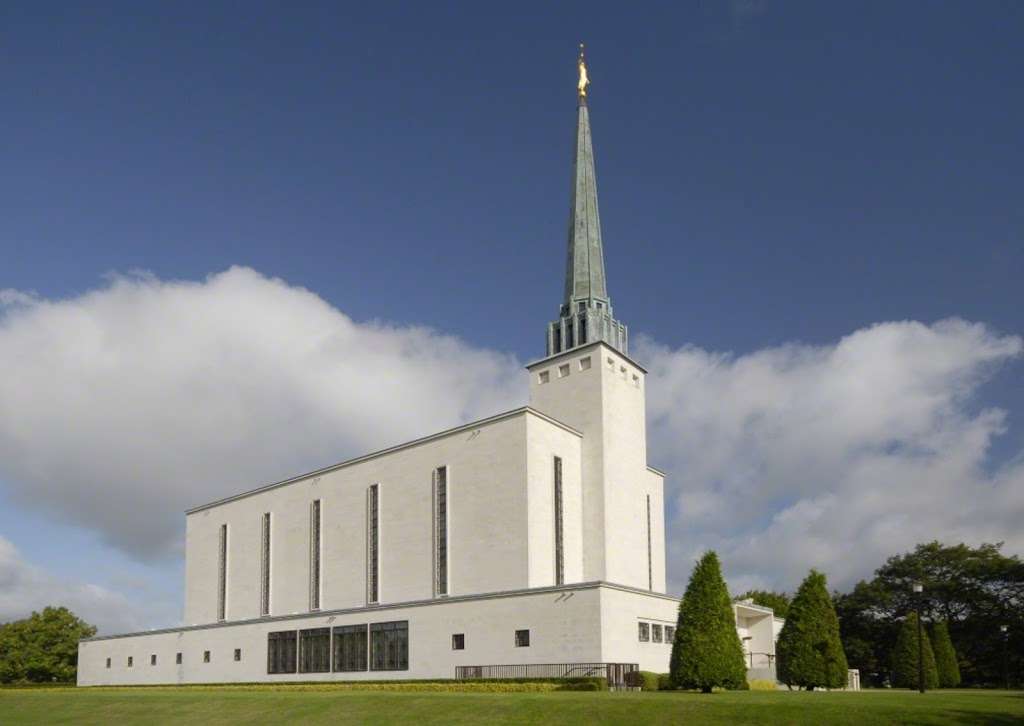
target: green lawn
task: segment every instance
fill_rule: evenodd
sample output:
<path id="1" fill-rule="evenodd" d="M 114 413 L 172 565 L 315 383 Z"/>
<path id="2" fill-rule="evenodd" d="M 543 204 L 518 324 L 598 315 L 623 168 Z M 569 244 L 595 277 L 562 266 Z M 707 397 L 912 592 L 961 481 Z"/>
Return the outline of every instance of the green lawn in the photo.
<path id="1" fill-rule="evenodd" d="M 755 723 L 818 724 L 1019 724 L 1024 723 L 1024 693 L 1000 691 L 937 691 L 923 695 L 905 691 L 865 691 L 858 693 L 779 692 L 677 693 L 552 692 L 546 693 L 431 693 L 241 687 L 0 690 L 0 723 L 7 725 L 29 723 L 171 723 L 200 725 L 267 722 L 388 724 L 392 723 L 439 724 L 632 724 L 641 723 L 732 724 Z"/>

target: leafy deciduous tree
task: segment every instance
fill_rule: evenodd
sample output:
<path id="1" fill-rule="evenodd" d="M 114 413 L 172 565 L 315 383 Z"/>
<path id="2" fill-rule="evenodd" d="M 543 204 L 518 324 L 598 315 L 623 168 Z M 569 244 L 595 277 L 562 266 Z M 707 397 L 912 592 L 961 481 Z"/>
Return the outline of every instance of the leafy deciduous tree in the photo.
<path id="1" fill-rule="evenodd" d="M 735 602 L 747 599 L 752 600 L 754 604 L 771 608 L 777 617 L 786 618 L 790 604 L 790 598 L 788 594 L 784 592 L 780 592 L 760 590 L 750 590 L 734 598 Z"/>
<path id="2" fill-rule="evenodd" d="M 89 637 L 96 634 L 96 628 L 81 620 L 65 607 L 47 607 L 41 612 L 33 612 L 28 618 L 0 625 L 0 682 L 75 682 L 77 671 L 78 640 Z"/>

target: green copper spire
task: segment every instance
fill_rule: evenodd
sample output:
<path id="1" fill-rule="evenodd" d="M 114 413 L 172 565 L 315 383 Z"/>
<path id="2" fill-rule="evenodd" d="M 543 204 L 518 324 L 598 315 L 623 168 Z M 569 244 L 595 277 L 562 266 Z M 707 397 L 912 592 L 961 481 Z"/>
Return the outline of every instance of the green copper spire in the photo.
<path id="1" fill-rule="evenodd" d="M 548 325 L 547 354 L 552 355 L 600 339 L 628 355 L 626 326 L 614 320 L 606 282 L 589 111 L 587 103 L 587 89 L 590 83 L 581 45 L 578 62 L 579 78 L 577 89 L 577 118 L 568 231 L 568 251 L 564 300 L 559 313 L 559 320 Z"/>

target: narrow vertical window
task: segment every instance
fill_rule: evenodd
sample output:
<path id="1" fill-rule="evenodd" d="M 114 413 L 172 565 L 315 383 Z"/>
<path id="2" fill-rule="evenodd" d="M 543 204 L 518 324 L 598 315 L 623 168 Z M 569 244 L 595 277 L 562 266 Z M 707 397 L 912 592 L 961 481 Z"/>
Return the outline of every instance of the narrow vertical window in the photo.
<path id="1" fill-rule="evenodd" d="M 580 315 L 578 325 L 578 344 L 581 345 L 585 344 L 587 341 L 587 330 L 586 317 Z"/>
<path id="2" fill-rule="evenodd" d="M 448 595 L 448 487 L 447 466 L 442 466 L 435 469 L 433 477 L 434 497 L 434 591 L 435 597 Z"/>
<path id="3" fill-rule="evenodd" d="M 379 515 L 380 503 L 379 484 L 374 484 L 369 487 L 368 498 L 367 535 L 368 540 L 367 549 L 368 568 L 367 577 L 367 598 L 369 603 L 377 603 L 379 599 L 379 554 L 380 536 Z"/>
<path id="4" fill-rule="evenodd" d="M 227 604 L 227 559 L 228 537 L 228 524 L 221 524 L 219 530 L 218 556 L 217 615 L 217 620 L 222 621 L 226 620 Z"/>
<path id="5" fill-rule="evenodd" d="M 321 580 L 321 499 L 312 501 L 311 511 L 310 534 L 310 610 L 320 610 Z"/>
<path id="6" fill-rule="evenodd" d="M 260 595 L 260 616 L 270 615 L 271 545 L 271 513 L 267 512 L 262 515 L 261 522 L 261 556 Z"/>
<path id="7" fill-rule="evenodd" d="M 555 551 L 555 585 L 564 585 L 564 562 L 563 539 L 563 507 L 562 484 L 562 458 L 554 456 L 554 529 Z"/>
<path id="8" fill-rule="evenodd" d="M 646 497 L 646 510 L 647 532 L 647 548 L 648 570 L 649 589 L 653 590 L 652 550 L 651 533 L 651 508 L 650 497 L 649 493 Z"/>

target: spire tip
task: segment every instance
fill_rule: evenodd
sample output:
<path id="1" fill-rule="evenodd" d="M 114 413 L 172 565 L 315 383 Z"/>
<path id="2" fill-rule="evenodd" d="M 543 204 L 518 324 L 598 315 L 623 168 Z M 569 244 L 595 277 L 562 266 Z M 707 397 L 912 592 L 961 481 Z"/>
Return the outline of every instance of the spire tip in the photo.
<path id="1" fill-rule="evenodd" d="M 587 94 L 587 87 L 590 83 L 585 62 L 584 49 L 584 44 L 581 42 L 579 46 L 578 67 L 579 76 L 577 89 L 578 91 L 578 98 L 580 102 L 585 102 Z"/>

